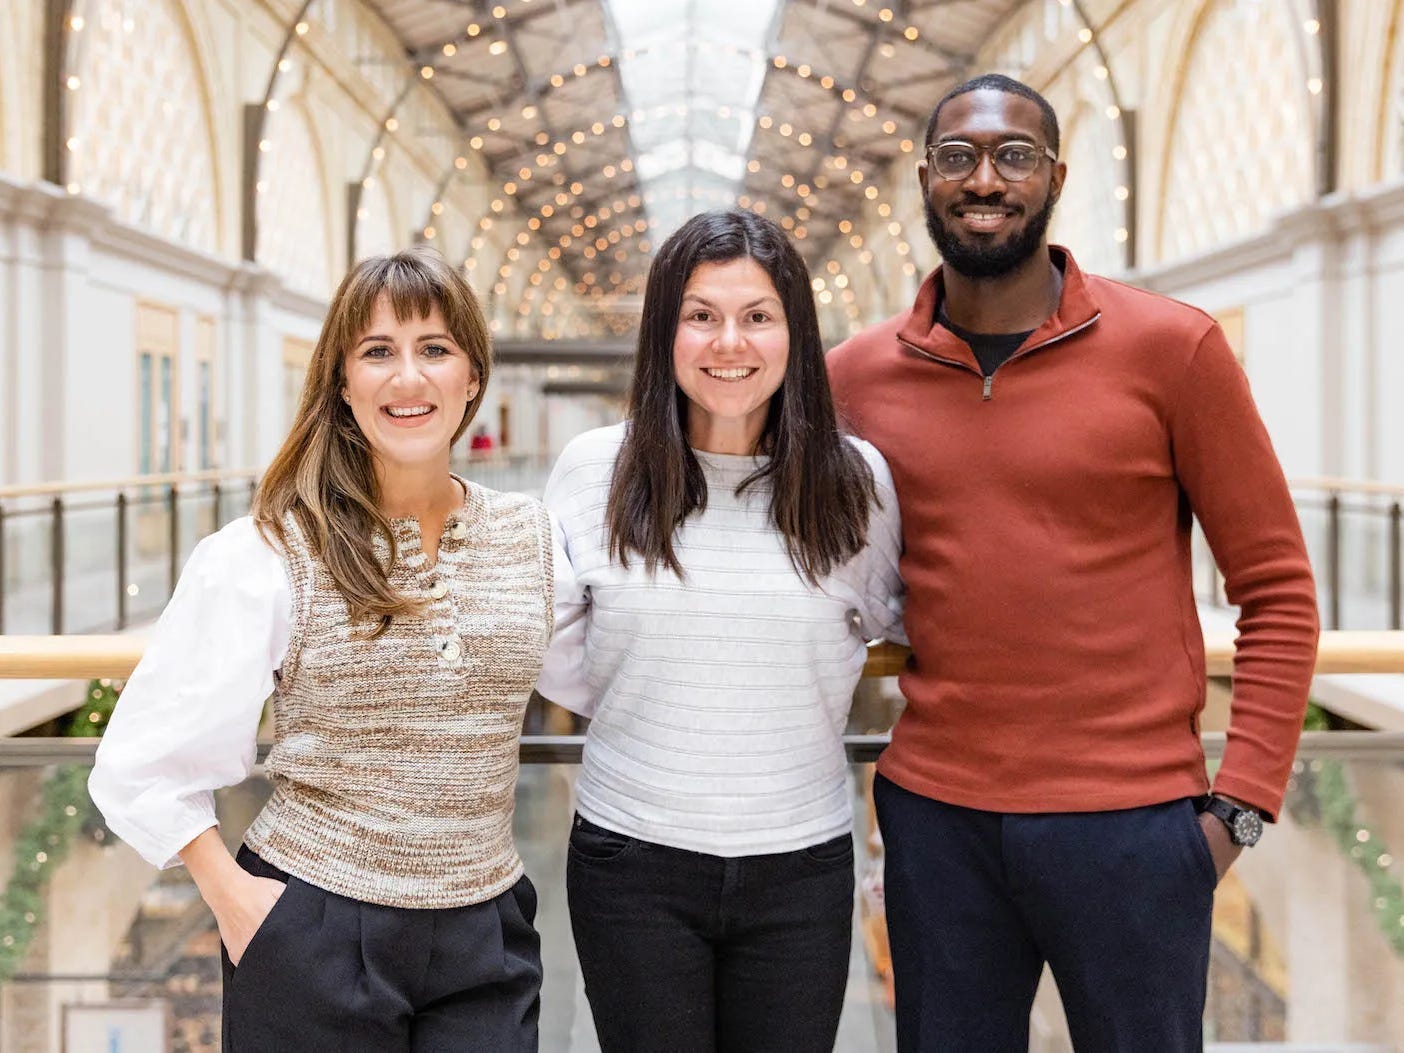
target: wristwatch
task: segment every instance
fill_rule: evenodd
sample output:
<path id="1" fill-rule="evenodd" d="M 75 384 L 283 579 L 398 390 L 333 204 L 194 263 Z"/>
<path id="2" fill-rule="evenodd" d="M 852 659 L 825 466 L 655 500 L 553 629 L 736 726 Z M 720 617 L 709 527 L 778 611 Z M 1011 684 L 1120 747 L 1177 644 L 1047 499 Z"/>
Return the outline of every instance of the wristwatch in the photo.
<path id="1" fill-rule="evenodd" d="M 1226 799 L 1213 795 L 1207 795 L 1200 799 L 1200 811 L 1207 812 L 1223 822 L 1228 828 L 1231 840 L 1236 845 L 1246 847 L 1254 846 L 1259 840 L 1263 831 L 1263 823 L 1260 815 L 1255 809 L 1242 807 Z"/>

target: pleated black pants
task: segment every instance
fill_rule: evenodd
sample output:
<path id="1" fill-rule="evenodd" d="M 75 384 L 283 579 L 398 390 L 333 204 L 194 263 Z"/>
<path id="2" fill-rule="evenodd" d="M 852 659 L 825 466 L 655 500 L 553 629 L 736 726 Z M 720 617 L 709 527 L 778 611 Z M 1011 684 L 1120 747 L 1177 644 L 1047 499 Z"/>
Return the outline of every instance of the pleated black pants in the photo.
<path id="1" fill-rule="evenodd" d="M 489 902 L 459 908 L 419 910 L 368 904 L 321 890 L 275 868 L 245 847 L 238 853 L 239 864 L 252 874 L 284 881 L 288 887 L 253 938 L 236 969 L 223 954 L 223 1049 L 230 1053 L 534 1053 L 538 1047 L 539 994 L 542 976 L 538 936 L 533 926 L 537 894 L 527 878 Z"/>

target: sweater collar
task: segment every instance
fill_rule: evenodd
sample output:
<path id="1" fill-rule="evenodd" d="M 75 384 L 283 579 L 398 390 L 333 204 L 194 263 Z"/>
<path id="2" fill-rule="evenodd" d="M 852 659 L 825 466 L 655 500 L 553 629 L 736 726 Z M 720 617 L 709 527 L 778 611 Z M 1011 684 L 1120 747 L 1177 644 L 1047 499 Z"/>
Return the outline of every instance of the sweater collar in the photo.
<path id="1" fill-rule="evenodd" d="M 913 306 L 901 323 L 897 334 L 900 341 L 932 356 L 958 362 L 978 371 L 980 367 L 968 345 L 948 329 L 937 322 L 937 308 L 944 294 L 942 267 L 938 267 L 922 282 Z M 1084 276 L 1069 250 L 1061 246 L 1049 245 L 1050 255 L 1063 272 L 1063 285 L 1058 306 L 1054 313 L 1026 338 L 1021 349 L 1035 346 L 1091 324 L 1101 313 Z"/>

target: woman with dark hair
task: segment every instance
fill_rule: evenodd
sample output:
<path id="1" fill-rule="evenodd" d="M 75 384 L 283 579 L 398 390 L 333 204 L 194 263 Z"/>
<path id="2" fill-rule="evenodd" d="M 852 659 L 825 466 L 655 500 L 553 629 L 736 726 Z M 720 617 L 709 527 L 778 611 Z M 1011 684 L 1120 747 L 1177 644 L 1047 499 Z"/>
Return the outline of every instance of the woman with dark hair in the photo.
<path id="1" fill-rule="evenodd" d="M 628 421 L 579 436 L 563 450 L 544 497 L 557 523 L 557 633 L 537 688 L 546 697 L 590 718 L 568 856 L 568 899 L 585 986 L 604 1053 L 667 1050 L 671 1053 L 826 1053 L 833 1048 L 848 973 L 854 877 L 851 807 L 842 734 L 868 639 L 900 634 L 899 525 L 889 472 L 875 449 L 838 433 L 808 274 L 798 253 L 775 225 L 747 211 L 696 215 L 663 244 L 648 276 Z"/>
<path id="2" fill-rule="evenodd" d="M 512 824 L 521 719 L 551 633 L 553 573 L 549 516 L 533 499 L 491 491 L 449 473 L 450 451 L 480 407 L 490 368 L 490 338 L 478 303 L 461 275 L 429 248 L 361 261 L 343 281 L 329 308 L 290 433 L 262 480 L 251 516 L 235 520 L 195 548 L 99 748 L 89 790 L 114 831 L 156 867 L 185 863 L 216 920 L 224 952 L 223 1050 L 356 1053 L 535 1053 L 541 975 L 535 894 L 513 843 Z M 265 764 L 273 793 L 232 857 L 216 825 L 213 790 L 242 782 L 254 765 L 256 729 L 271 693 L 274 743 Z"/>

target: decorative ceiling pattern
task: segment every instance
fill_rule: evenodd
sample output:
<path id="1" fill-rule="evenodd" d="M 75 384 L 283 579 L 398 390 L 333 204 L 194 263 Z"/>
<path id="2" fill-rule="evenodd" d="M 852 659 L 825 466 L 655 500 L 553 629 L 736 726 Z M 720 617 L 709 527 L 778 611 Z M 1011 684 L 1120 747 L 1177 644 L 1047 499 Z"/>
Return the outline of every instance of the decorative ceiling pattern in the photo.
<path id="1" fill-rule="evenodd" d="M 440 93 L 459 121 L 466 146 L 477 151 L 538 236 L 577 279 L 607 260 L 609 291 L 627 293 L 641 289 L 650 249 L 695 211 L 740 203 L 783 223 L 813 264 L 822 262 L 867 204 L 881 201 L 880 173 L 904 154 L 914 157 L 931 104 L 967 74 L 979 47 L 1028 0 L 548 0 L 371 0 L 405 48 L 406 60 Z"/>

